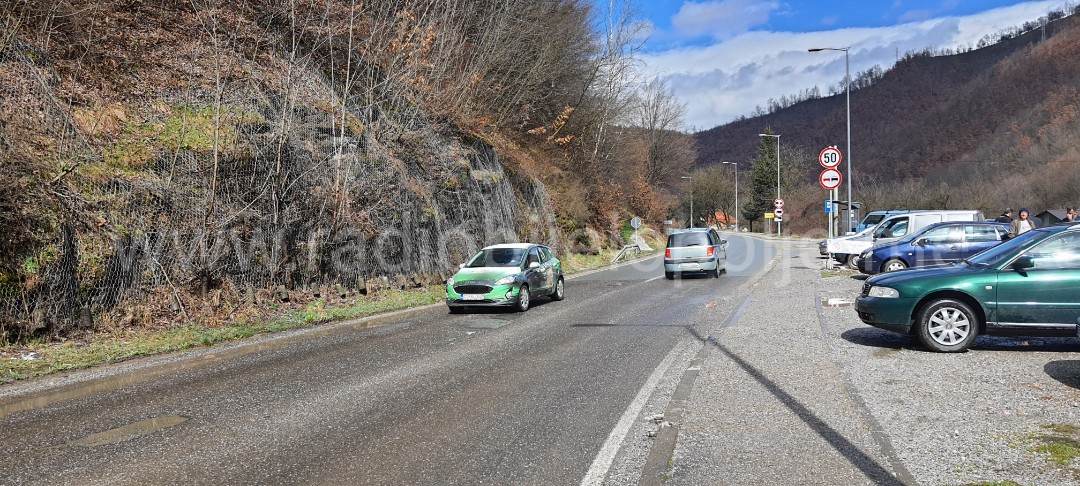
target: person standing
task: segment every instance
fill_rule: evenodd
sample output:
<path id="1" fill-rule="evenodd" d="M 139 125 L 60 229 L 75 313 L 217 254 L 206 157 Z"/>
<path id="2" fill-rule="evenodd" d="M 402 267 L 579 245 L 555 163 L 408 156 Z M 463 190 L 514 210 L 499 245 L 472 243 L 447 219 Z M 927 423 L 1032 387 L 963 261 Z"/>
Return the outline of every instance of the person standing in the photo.
<path id="1" fill-rule="evenodd" d="M 1026 232 L 1038 228 L 1037 224 L 1034 220 L 1030 219 L 1030 212 L 1026 209 L 1021 209 L 1018 214 L 1018 219 L 1012 220 L 1012 232 L 1013 236 L 1018 236 Z"/>
<path id="2" fill-rule="evenodd" d="M 1076 208 L 1071 207 L 1067 207 L 1066 210 L 1065 218 L 1062 222 L 1077 222 L 1078 218 L 1078 212 Z"/>
<path id="3" fill-rule="evenodd" d="M 1000 216 L 995 219 L 996 222 L 1001 223 L 1010 224 L 1013 222 L 1012 213 L 1012 208 L 1006 208 L 1004 212 Z"/>

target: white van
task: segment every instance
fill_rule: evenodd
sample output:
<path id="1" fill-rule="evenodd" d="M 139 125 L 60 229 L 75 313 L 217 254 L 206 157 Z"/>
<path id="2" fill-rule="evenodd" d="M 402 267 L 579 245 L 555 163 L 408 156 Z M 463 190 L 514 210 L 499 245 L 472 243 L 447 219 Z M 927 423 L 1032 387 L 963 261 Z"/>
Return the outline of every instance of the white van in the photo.
<path id="1" fill-rule="evenodd" d="M 935 223 L 950 221 L 984 221 L 985 217 L 981 211 L 971 210 L 944 210 L 940 211 L 925 211 L 893 215 L 882 220 L 872 231 L 852 237 L 829 239 L 827 246 L 827 251 L 839 260 L 844 261 L 852 268 L 857 268 L 859 255 L 876 244 L 890 242 Z"/>

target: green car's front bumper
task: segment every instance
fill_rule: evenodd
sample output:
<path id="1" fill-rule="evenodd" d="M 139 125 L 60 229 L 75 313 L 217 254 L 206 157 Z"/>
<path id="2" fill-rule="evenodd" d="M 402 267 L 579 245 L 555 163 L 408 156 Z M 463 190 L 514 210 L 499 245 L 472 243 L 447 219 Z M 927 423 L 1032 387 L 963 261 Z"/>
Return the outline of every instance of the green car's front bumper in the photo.
<path id="1" fill-rule="evenodd" d="M 491 291 L 483 295 L 483 300 L 466 300 L 450 285 L 446 285 L 446 304 L 451 307 L 489 307 L 512 306 L 517 305 L 520 292 L 520 287 L 515 284 L 508 284 L 506 285 L 497 285 L 493 286 Z"/>
<path id="2" fill-rule="evenodd" d="M 911 332 L 913 309 L 919 300 L 912 298 L 885 298 L 865 296 L 861 296 L 856 299 L 855 309 L 862 321 L 869 325 L 895 332 L 907 334 Z"/>

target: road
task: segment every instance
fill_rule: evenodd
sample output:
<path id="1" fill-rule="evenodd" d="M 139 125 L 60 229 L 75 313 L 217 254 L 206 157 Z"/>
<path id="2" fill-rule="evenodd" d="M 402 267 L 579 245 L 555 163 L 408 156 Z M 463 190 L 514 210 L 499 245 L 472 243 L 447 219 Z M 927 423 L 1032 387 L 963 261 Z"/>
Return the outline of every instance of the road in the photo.
<path id="1" fill-rule="evenodd" d="M 65 400 L 0 406 L 0 441 L 5 451 L 0 474 L 5 483 L 103 484 L 190 483 L 278 484 L 289 483 L 411 484 L 420 483 L 518 483 L 575 484 L 605 467 L 605 448 L 645 385 L 654 385 L 660 365 L 694 337 L 687 326 L 709 327 L 731 311 L 736 302 L 728 297 L 761 272 L 774 256 L 769 242 L 730 235 L 729 272 L 719 279 L 664 280 L 659 257 L 569 280 L 566 301 L 540 303 L 525 314 L 493 312 L 450 316 L 443 307 L 386 326 L 363 330 L 346 325 L 268 342 L 252 352 L 223 352 L 157 373 L 133 369 L 151 379 L 134 380 L 124 374 L 98 382 Z"/>

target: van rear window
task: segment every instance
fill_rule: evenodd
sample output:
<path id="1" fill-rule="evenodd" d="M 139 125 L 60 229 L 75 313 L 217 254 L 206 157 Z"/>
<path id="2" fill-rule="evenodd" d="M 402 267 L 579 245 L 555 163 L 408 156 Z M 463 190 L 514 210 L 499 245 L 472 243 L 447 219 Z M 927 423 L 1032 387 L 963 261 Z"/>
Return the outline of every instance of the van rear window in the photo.
<path id="1" fill-rule="evenodd" d="M 702 232 L 688 232 L 686 233 L 677 233 L 669 236 L 667 246 L 670 247 L 707 246 L 711 246 L 706 233 Z"/>

